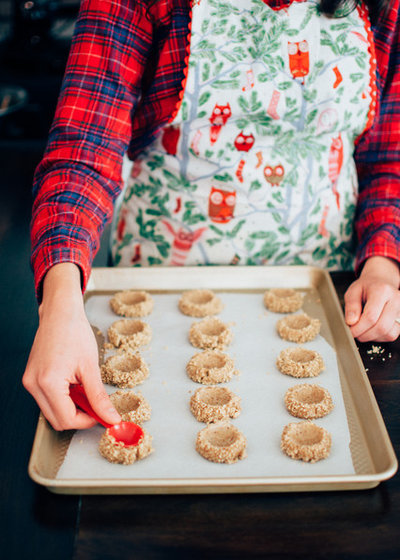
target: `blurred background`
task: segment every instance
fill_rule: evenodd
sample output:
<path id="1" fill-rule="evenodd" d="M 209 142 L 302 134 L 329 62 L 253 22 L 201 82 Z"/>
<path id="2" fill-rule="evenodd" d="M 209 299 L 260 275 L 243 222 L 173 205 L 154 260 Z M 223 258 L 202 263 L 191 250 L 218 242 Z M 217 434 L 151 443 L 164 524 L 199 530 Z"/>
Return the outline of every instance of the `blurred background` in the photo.
<path id="1" fill-rule="evenodd" d="M 43 152 L 57 99 L 79 6 L 79 0 L 0 0 L 0 200 L 0 243 L 4 242 L 4 238 L 16 214 L 21 218 L 21 228 L 29 218 L 31 195 L 32 174 Z"/>
<path id="2" fill-rule="evenodd" d="M 60 86 L 79 6 L 79 0 L 0 0 L 0 139 L 3 144 L 10 145 L 14 142 L 25 142 L 39 145 L 46 137 Z"/>
<path id="3" fill-rule="evenodd" d="M 42 155 L 54 112 L 79 6 L 79 0 L 0 0 L 0 329 L 0 353 L 2 365 L 0 379 L 0 407 L 1 411 L 0 434 L 3 449 L 15 449 L 0 464 L 0 516 L 3 521 L 0 546 L 6 558 L 57 558 L 61 560 L 72 557 L 73 536 L 69 527 L 73 527 L 76 514 L 76 500 L 72 498 L 63 499 L 62 517 L 54 517 L 54 497 L 37 489 L 27 476 L 27 467 L 39 411 L 32 398 L 22 387 L 21 380 L 38 323 L 37 307 L 29 261 L 30 251 L 29 228 L 32 199 L 31 193 L 33 172 Z M 56 533 L 62 540 L 53 538 Z"/>

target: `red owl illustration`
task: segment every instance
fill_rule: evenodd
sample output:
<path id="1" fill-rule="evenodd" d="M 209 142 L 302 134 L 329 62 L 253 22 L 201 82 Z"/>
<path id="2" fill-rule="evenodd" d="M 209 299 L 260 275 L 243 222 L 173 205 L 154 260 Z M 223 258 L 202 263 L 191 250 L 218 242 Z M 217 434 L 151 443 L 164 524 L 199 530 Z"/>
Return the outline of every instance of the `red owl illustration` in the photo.
<path id="1" fill-rule="evenodd" d="M 255 139 L 253 135 L 254 134 L 246 135 L 243 132 L 239 133 L 235 139 L 234 144 L 235 148 L 239 151 L 244 151 L 248 152 L 252 147 L 254 145 Z"/>
<path id="2" fill-rule="evenodd" d="M 329 179 L 332 184 L 332 190 L 335 196 L 338 209 L 340 209 L 340 195 L 337 189 L 337 183 L 341 170 L 343 163 L 343 143 L 342 138 L 340 132 L 337 137 L 333 138 L 330 148 L 328 159 L 328 175 Z"/>
<path id="3" fill-rule="evenodd" d="M 309 72 L 309 46 L 307 40 L 304 40 L 299 42 L 288 42 L 289 67 L 293 78 L 302 78 L 302 82 L 304 85 L 304 78 Z"/>
<path id="4" fill-rule="evenodd" d="M 170 265 L 175 266 L 183 266 L 190 251 L 193 245 L 200 237 L 207 228 L 205 227 L 200 228 L 192 232 L 180 227 L 177 231 L 173 228 L 172 224 L 167 221 L 163 220 L 163 223 L 171 234 L 175 237 L 172 246 L 172 252 Z"/>
<path id="5" fill-rule="evenodd" d="M 209 120 L 211 124 L 210 131 L 210 141 L 213 145 L 217 140 L 221 131 L 222 126 L 224 126 L 232 114 L 230 104 L 228 103 L 225 105 L 220 105 L 216 104 L 214 108 L 211 116 Z"/>
<path id="6" fill-rule="evenodd" d="M 163 131 L 161 142 L 164 148 L 168 154 L 172 155 L 176 155 L 177 151 L 177 147 L 180 135 L 180 126 L 166 126 Z"/>
<path id="7" fill-rule="evenodd" d="M 274 167 L 267 165 L 264 169 L 264 175 L 268 183 L 272 185 L 273 186 L 279 186 L 282 181 L 284 177 L 285 172 L 284 171 L 284 167 L 280 164 L 279 164 Z"/>
<path id="8" fill-rule="evenodd" d="M 218 223 L 228 223 L 233 217 L 234 210 L 236 203 L 236 191 L 229 191 L 216 188 L 212 185 L 209 197 L 209 216 L 212 221 Z"/>

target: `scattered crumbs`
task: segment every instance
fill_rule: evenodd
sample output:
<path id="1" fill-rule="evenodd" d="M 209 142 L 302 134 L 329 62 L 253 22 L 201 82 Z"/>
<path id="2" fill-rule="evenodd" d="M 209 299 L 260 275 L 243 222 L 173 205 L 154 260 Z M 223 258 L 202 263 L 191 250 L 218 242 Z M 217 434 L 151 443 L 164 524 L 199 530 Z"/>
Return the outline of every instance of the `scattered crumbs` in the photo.
<path id="1" fill-rule="evenodd" d="M 391 352 L 390 354 L 389 352 L 388 357 L 391 358 L 392 356 Z"/>
<path id="2" fill-rule="evenodd" d="M 370 354 L 378 355 L 376 354 L 381 354 L 385 352 L 385 349 L 380 346 L 374 345 L 373 344 L 370 350 L 367 350 L 367 354 L 372 355 Z"/>
<path id="3" fill-rule="evenodd" d="M 385 352 L 385 349 L 378 345 L 372 345 L 371 349 L 369 350 L 367 350 L 367 354 L 371 355 L 370 356 L 370 360 L 373 360 L 374 358 L 375 357 L 381 355 Z M 386 358 L 382 356 L 382 361 L 384 361 L 387 359 Z M 389 357 L 390 359 L 391 355 L 389 352 Z"/>
<path id="4" fill-rule="evenodd" d="M 83 439 L 80 439 L 79 442 L 79 444 L 83 444 Z"/>
<path id="5" fill-rule="evenodd" d="M 163 347 L 164 350 L 168 350 L 168 346 L 166 345 L 164 346 Z"/>
<path id="6" fill-rule="evenodd" d="M 162 385 L 166 385 L 168 383 L 165 381 L 166 380 L 162 381 Z"/>
<path id="7" fill-rule="evenodd" d="M 369 368 L 365 368 L 365 371 L 368 372 L 369 370 Z"/>
<path id="8" fill-rule="evenodd" d="M 114 345 L 109 342 L 104 342 L 103 346 L 104 350 L 109 350 L 114 348 Z"/>

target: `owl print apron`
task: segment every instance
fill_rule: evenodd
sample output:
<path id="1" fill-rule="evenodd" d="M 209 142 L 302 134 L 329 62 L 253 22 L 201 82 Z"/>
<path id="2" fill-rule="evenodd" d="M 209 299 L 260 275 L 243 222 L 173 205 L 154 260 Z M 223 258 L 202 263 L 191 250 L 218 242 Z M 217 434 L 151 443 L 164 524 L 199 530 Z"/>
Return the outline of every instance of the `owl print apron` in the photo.
<path id="1" fill-rule="evenodd" d="M 190 53 L 182 98 L 172 119 L 157 139 L 133 164 L 118 212 L 112 239 L 112 253 L 115 264 L 123 266 L 237 264 L 314 264 L 333 269 L 352 268 L 354 254 L 353 225 L 357 195 L 357 177 L 353 155 L 355 140 L 372 124 L 376 102 L 374 49 L 366 9 L 360 6 L 345 18 L 331 19 L 319 15 L 316 1 L 293 2 L 287 9 L 273 10 L 262 0 L 194 0 L 192 7 Z"/>

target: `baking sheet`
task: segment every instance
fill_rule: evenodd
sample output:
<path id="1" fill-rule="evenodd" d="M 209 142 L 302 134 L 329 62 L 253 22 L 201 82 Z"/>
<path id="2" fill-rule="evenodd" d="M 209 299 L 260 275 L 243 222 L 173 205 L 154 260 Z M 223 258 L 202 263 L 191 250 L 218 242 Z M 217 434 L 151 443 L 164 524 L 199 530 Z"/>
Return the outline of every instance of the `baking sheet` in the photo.
<path id="1" fill-rule="evenodd" d="M 349 448 L 350 437 L 335 351 L 322 335 L 303 346 L 319 351 L 324 359 L 327 368 L 316 378 L 300 380 L 280 374 L 275 365 L 276 357 L 283 348 L 296 345 L 280 339 L 275 330 L 276 321 L 283 316 L 265 310 L 262 299 L 263 291 L 250 293 L 239 292 L 218 292 L 225 306 L 219 317 L 232 325 L 235 340 L 225 351 L 234 358 L 240 374 L 225 385 L 242 397 L 242 414 L 232 422 L 246 435 L 248 458 L 231 465 L 211 463 L 202 458 L 195 450 L 196 434 L 205 426 L 193 417 L 189 408 L 190 395 L 201 386 L 188 378 L 185 371 L 186 364 L 193 354 L 199 351 L 191 346 L 187 338 L 190 325 L 197 320 L 183 315 L 179 312 L 177 305 L 181 292 L 153 294 L 155 305 L 153 313 L 145 319 L 154 330 L 151 345 L 141 351 L 150 368 L 150 376 L 135 391 L 140 390 L 152 406 L 152 418 L 142 426 L 153 436 L 154 454 L 130 466 L 109 464 L 96 450 L 103 430 L 100 426 L 74 434 L 63 463 L 57 474 L 58 479 L 85 479 L 90 480 L 113 479 L 176 479 L 285 477 L 311 477 L 325 475 L 351 475 L 355 473 Z M 287 412 L 283 402 L 285 390 L 298 383 L 317 383 L 330 390 L 336 408 L 326 417 L 314 421 L 332 433 L 332 449 L 329 458 L 312 464 L 292 460 L 280 450 L 280 435 L 286 423 L 299 421 Z M 105 333 L 109 325 L 119 318 L 109 309 L 109 295 L 91 295 L 86 302 L 86 309 L 90 322 Z M 324 325 L 328 324 L 322 305 L 314 306 Z M 318 295 L 314 289 L 306 291 L 306 300 L 316 299 Z M 110 394 L 118 388 L 106 386 Z"/>

